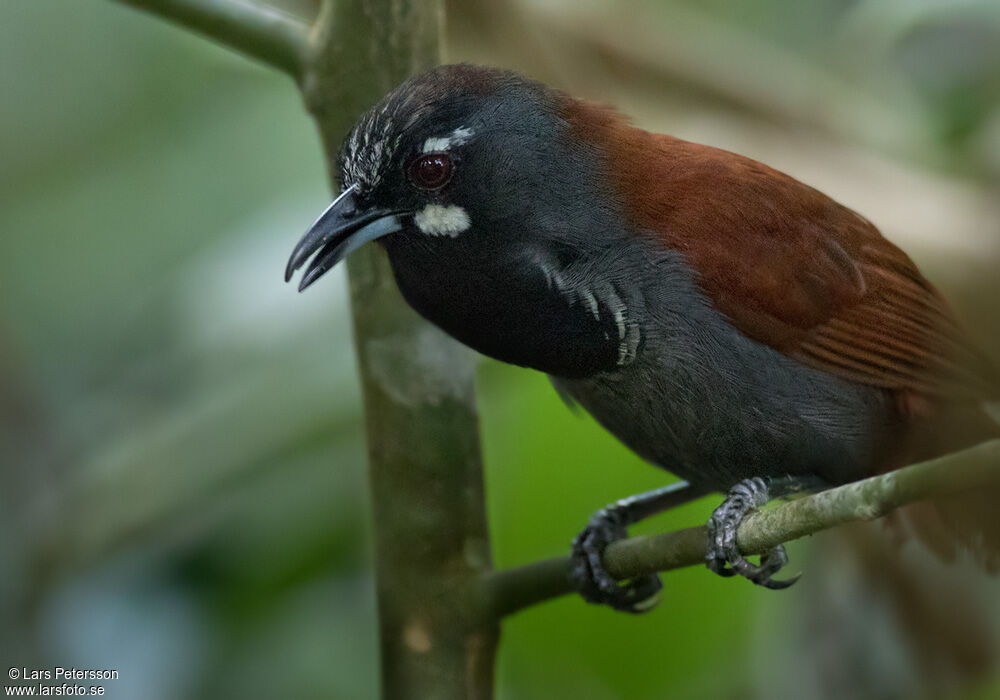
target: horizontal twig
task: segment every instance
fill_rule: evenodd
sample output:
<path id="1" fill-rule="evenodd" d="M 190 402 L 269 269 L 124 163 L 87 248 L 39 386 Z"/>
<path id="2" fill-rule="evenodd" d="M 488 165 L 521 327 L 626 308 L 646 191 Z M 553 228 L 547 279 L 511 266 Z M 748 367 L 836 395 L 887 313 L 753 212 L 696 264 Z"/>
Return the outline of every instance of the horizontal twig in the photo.
<path id="1" fill-rule="evenodd" d="M 121 3 L 158 15 L 250 57 L 257 59 L 298 78 L 301 74 L 309 27 L 307 23 L 288 14 L 275 7 L 248 0 L 116 0 Z"/>
<path id="2" fill-rule="evenodd" d="M 963 451 L 784 503 L 748 516 L 738 531 L 738 543 L 743 553 L 760 554 L 778 545 L 845 523 L 878 518 L 901 506 L 935 497 L 948 496 L 991 485 L 1000 485 L 1000 440 L 993 440 Z M 657 535 L 637 537 L 616 542 L 608 546 L 603 561 L 608 572 L 620 580 L 650 573 L 666 571 L 705 563 L 707 530 L 702 526 Z M 486 615 L 500 618 L 532 605 L 571 592 L 567 576 L 569 557 L 558 557 L 487 575 L 484 582 L 484 610 Z"/>

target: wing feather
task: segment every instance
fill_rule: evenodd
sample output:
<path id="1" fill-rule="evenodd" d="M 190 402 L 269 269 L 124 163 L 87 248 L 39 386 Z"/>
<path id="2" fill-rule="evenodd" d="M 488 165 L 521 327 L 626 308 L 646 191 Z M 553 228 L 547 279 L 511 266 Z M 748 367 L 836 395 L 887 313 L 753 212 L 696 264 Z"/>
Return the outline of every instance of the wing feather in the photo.
<path id="1" fill-rule="evenodd" d="M 848 379 L 888 389 L 938 396 L 984 399 L 1000 396 L 998 376 L 983 354 L 971 344 L 943 298 L 904 252 L 889 241 L 865 218 L 793 178 L 750 159 L 730 152 L 619 126 L 616 148 L 632 163 L 642 164 L 623 177 L 621 192 L 638 228 L 684 254 L 713 304 L 743 333 L 792 357 Z"/>

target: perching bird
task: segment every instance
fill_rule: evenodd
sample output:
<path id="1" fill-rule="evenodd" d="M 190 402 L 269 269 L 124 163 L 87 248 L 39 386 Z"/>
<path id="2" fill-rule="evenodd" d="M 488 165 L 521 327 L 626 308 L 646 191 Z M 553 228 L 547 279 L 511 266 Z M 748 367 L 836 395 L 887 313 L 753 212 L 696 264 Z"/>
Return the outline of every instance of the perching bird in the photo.
<path id="1" fill-rule="evenodd" d="M 417 312 L 463 343 L 493 358 L 547 372 L 561 395 L 568 396 L 641 457 L 683 478 L 687 483 L 627 499 L 597 513 L 574 543 L 572 579 L 586 599 L 638 613 L 661 585 L 654 575 L 619 585 L 601 567 L 601 550 L 638 519 L 711 491 L 730 492 L 710 521 L 708 566 L 724 576 L 738 573 L 768 588 L 788 585 L 771 577 L 788 559 L 779 547 L 753 565 L 738 552 L 734 533 L 746 513 L 792 488 L 817 488 L 852 481 L 1000 435 L 980 402 L 1000 396 L 998 376 L 958 327 L 945 302 L 907 256 L 862 216 L 791 177 L 741 155 L 637 129 L 611 108 L 594 106 L 507 71 L 455 64 L 409 79 L 362 116 L 342 146 L 338 168 L 342 193 L 301 240 L 288 262 L 286 280 L 313 255 L 299 288 L 304 289 L 360 245 L 376 239 L 384 246 L 401 293 Z M 980 494 L 926 508 L 914 529 L 944 557 L 962 544 L 990 567 L 1000 558 L 1000 525 L 994 494 Z"/>

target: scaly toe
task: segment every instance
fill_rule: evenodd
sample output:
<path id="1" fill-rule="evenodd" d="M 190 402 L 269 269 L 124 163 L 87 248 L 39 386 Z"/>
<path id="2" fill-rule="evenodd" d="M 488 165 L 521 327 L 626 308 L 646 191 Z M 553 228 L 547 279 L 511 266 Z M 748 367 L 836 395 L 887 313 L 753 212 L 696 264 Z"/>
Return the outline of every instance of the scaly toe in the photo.
<path id="1" fill-rule="evenodd" d="M 714 511 L 707 524 L 708 538 L 706 565 L 714 573 L 726 577 L 738 574 L 756 584 L 774 590 L 786 588 L 798 581 L 798 576 L 788 580 L 777 580 L 772 577 L 789 561 L 783 545 L 774 548 L 762 557 L 759 564 L 752 563 L 743 556 L 736 543 L 736 535 L 740 525 L 747 515 L 765 504 L 769 499 L 768 486 L 762 479 L 754 478 L 739 483 L 731 489 L 723 503 Z"/>
<path id="2" fill-rule="evenodd" d="M 662 587 L 659 577 L 654 575 L 640 577 L 619 583 L 604 569 L 602 561 L 603 552 L 607 545 L 628 535 L 615 510 L 608 507 L 595 514 L 586 528 L 574 539 L 571 557 L 572 561 L 569 573 L 570 583 L 588 602 L 607 605 L 617 610 L 635 613 L 643 613 L 653 608 L 659 600 L 658 594 Z"/>

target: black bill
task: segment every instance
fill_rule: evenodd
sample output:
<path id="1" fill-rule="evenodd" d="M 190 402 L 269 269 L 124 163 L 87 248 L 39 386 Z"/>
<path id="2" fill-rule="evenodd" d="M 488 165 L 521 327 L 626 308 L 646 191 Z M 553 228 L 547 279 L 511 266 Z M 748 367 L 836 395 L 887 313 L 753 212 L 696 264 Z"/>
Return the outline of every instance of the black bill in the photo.
<path id="1" fill-rule="evenodd" d="M 352 185 L 333 201 L 297 244 L 288 261 L 285 272 L 285 282 L 289 281 L 296 270 L 300 268 L 310 256 L 315 256 L 303 275 L 298 288 L 301 292 L 352 252 L 365 243 L 400 230 L 402 226 L 399 212 L 381 210 L 357 211 L 356 196 L 357 185 Z"/>

